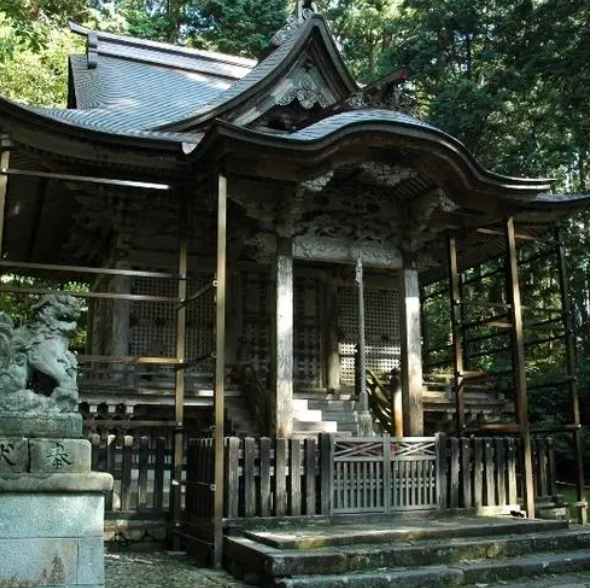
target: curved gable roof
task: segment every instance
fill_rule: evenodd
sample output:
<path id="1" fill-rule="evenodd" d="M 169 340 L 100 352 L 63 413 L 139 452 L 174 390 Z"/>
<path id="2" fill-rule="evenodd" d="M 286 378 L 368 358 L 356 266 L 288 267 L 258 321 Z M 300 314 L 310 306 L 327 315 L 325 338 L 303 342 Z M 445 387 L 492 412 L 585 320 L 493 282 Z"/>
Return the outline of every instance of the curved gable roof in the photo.
<path id="1" fill-rule="evenodd" d="M 324 18 L 315 13 L 301 26 L 290 33 L 282 43 L 244 77 L 230 88 L 199 109 L 191 116 L 160 128 L 160 130 L 185 131 L 199 128 L 215 118 L 225 117 L 230 111 L 251 100 L 257 95 L 263 98 L 291 67 L 301 60 L 302 53 L 315 43 L 317 48 L 324 56 L 323 73 L 332 77 L 339 86 L 343 97 L 357 90 L 358 86 L 347 67 Z"/>

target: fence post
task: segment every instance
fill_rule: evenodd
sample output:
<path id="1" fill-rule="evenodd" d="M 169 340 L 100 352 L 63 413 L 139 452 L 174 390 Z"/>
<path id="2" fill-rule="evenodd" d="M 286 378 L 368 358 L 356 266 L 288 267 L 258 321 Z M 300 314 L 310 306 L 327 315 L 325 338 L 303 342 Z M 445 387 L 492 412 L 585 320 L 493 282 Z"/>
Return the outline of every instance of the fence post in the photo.
<path id="1" fill-rule="evenodd" d="M 447 499 L 447 485 L 448 481 L 447 476 L 446 449 L 447 441 L 445 433 L 436 433 L 437 457 L 437 478 L 436 483 L 438 491 L 438 500 L 439 508 L 444 509 L 448 508 Z"/>
<path id="2" fill-rule="evenodd" d="M 471 444 L 469 438 L 461 438 L 460 442 L 461 460 L 462 501 L 461 506 L 464 508 L 472 508 L 472 473 L 473 469 L 472 462 L 472 457 Z"/>
<path id="3" fill-rule="evenodd" d="M 513 505 L 517 504 L 517 492 L 516 469 L 516 453 L 515 440 L 512 438 L 507 438 L 507 451 L 506 460 L 508 488 L 508 504 Z"/>
<path id="4" fill-rule="evenodd" d="M 271 461 L 271 439 L 267 437 L 260 438 L 260 516 L 267 517 L 271 515 L 271 471 L 270 467 Z"/>
<path id="5" fill-rule="evenodd" d="M 321 515 L 331 515 L 333 506 L 333 471 L 334 449 L 334 440 L 332 435 L 328 433 L 320 433 L 320 469 Z"/>
<path id="6" fill-rule="evenodd" d="M 287 512 L 287 495 L 286 480 L 287 458 L 287 439 L 277 438 L 275 441 L 274 480 L 275 500 L 275 516 L 285 516 Z"/>
<path id="7" fill-rule="evenodd" d="M 449 440 L 450 466 L 449 497 L 449 507 L 455 509 L 459 507 L 460 465 L 459 439 L 456 437 L 451 437 Z"/>
<path id="8" fill-rule="evenodd" d="M 306 515 L 315 515 L 317 511 L 316 486 L 316 440 L 312 438 L 308 438 L 304 440 L 305 478 L 305 499 L 304 506 Z"/>
<path id="9" fill-rule="evenodd" d="M 239 517 L 239 448 L 240 440 L 236 437 L 230 437 L 226 439 L 227 446 L 226 461 L 226 481 L 225 488 L 227 499 L 226 503 L 227 507 L 227 511 L 226 516 L 231 519 Z"/>
<path id="10" fill-rule="evenodd" d="M 244 447 L 243 456 L 244 497 L 244 516 L 248 518 L 256 515 L 256 496 L 255 473 L 255 464 L 256 442 L 254 438 L 248 437 L 243 440 Z"/>

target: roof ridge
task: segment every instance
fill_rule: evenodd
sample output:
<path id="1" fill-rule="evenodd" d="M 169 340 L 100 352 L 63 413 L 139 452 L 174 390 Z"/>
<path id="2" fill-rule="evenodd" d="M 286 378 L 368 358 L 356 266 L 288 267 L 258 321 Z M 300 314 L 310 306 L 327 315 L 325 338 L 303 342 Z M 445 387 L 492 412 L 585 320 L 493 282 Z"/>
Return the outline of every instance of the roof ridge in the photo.
<path id="1" fill-rule="evenodd" d="M 180 55 L 186 57 L 197 57 L 203 59 L 251 68 L 257 64 L 257 60 L 213 51 L 208 51 L 156 41 L 141 39 L 127 35 L 111 33 L 100 31 L 83 26 L 73 22 L 69 22 L 69 27 L 72 32 L 79 35 L 88 37 L 91 34 L 95 34 L 100 42 L 101 39 L 113 44 L 126 45 L 173 55 Z"/>

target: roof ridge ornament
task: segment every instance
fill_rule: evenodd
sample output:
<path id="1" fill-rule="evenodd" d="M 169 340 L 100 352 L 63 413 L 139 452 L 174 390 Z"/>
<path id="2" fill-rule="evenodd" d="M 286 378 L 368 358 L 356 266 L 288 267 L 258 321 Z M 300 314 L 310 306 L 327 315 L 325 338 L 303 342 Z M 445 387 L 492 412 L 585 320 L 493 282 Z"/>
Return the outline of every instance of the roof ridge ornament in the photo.
<path id="1" fill-rule="evenodd" d="M 97 31 L 88 31 L 87 40 L 86 50 L 87 58 L 87 69 L 96 69 L 98 64 L 98 44 L 99 44 Z"/>
<path id="2" fill-rule="evenodd" d="M 274 34 L 271 40 L 271 46 L 278 47 L 281 45 L 290 37 L 302 27 L 312 18 L 312 16 L 318 12 L 316 1 L 311 0 L 298 0 L 296 13 L 289 16 L 284 26 Z"/>

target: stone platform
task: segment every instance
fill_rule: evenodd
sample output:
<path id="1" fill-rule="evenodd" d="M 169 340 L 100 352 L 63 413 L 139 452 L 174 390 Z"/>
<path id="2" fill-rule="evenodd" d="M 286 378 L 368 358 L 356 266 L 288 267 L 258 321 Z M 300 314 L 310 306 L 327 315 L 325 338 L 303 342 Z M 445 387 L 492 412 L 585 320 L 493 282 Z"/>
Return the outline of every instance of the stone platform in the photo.
<path id="1" fill-rule="evenodd" d="M 225 552 L 230 570 L 237 577 L 275 588 L 334 588 L 345 585 L 351 588 L 376 588 L 396 586 L 407 588 L 492 584 L 535 575 L 564 573 L 590 570 L 590 528 L 570 526 L 564 521 L 529 520 L 512 517 L 453 517 L 402 519 L 368 516 L 366 521 L 355 520 L 346 522 L 331 520 L 286 525 L 282 527 L 246 528 L 240 535 L 225 537 Z"/>
<path id="2" fill-rule="evenodd" d="M 0 587 L 36 586 L 100 588 L 104 586 L 104 493 L 112 489 L 113 480 L 111 474 L 90 472 L 90 442 L 80 439 L 45 439 L 1 438 L 0 446 Z"/>

